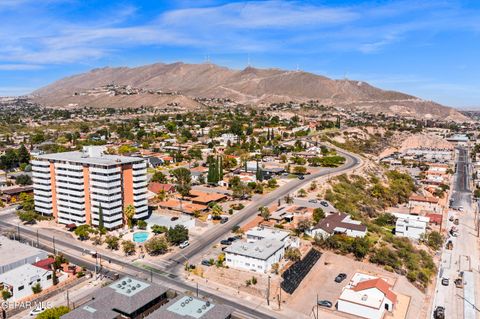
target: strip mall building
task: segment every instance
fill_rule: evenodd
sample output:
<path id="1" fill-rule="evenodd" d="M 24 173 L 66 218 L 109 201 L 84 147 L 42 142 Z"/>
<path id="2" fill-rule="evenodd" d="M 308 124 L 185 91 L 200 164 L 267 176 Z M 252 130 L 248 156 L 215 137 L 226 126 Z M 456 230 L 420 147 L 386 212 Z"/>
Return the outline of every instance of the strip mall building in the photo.
<path id="1" fill-rule="evenodd" d="M 148 213 L 147 194 L 147 182 L 146 161 L 141 158 L 112 155 L 105 155 L 103 147 L 91 146 L 84 148 L 82 152 L 69 152 L 41 155 L 32 161 L 35 209 L 38 213 L 53 216 L 58 223 L 67 224 L 75 223 L 77 225 L 85 224 L 98 225 L 100 206 L 102 209 L 104 225 L 107 229 L 114 229 L 122 226 L 127 222 L 123 212 L 128 205 L 133 205 L 135 209 L 135 219 L 141 219 L 147 217 Z"/>

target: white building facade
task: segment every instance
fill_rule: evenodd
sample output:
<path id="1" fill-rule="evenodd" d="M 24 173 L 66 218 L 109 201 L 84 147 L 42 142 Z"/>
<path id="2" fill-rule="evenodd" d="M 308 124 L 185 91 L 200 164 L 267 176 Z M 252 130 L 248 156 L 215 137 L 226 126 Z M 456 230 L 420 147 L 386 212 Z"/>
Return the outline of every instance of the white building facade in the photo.
<path id="1" fill-rule="evenodd" d="M 98 225 L 100 217 L 100 207 L 102 211 L 104 226 L 109 229 L 121 227 L 125 223 L 124 210 L 126 206 L 131 205 L 135 207 L 135 219 L 145 218 L 148 214 L 147 191 L 146 161 L 140 158 L 110 155 L 103 154 L 102 150 L 97 148 L 88 148 L 81 152 L 71 152 L 42 155 L 32 161 L 34 189 L 34 199 L 36 211 L 45 215 L 54 216 L 57 222 L 64 224 L 74 223 L 78 225 L 85 224 Z"/>
<path id="2" fill-rule="evenodd" d="M 232 268 L 256 272 L 266 273 L 271 270 L 273 264 L 278 263 L 283 258 L 285 251 L 284 243 L 280 241 L 264 239 L 263 240 L 252 242 L 235 242 L 230 246 L 225 249 L 225 261 L 227 266 Z"/>
<path id="3" fill-rule="evenodd" d="M 407 237 L 411 239 L 418 240 L 420 239 L 422 235 L 426 233 L 426 229 L 430 220 L 429 217 L 420 216 L 416 215 L 404 214 L 396 213 L 393 215 L 397 218 L 396 223 L 395 231 L 395 235 L 402 237 Z"/>

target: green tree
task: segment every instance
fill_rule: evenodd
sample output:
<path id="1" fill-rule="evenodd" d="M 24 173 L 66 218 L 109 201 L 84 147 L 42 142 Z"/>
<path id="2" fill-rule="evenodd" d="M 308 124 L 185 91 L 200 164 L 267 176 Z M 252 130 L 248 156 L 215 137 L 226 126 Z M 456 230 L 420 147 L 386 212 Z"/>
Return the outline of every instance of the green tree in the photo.
<path id="1" fill-rule="evenodd" d="M 22 210 L 18 212 L 17 211 L 17 215 L 22 222 L 29 224 L 34 224 L 36 221 L 38 217 L 38 214 L 33 211 L 28 211 Z"/>
<path id="2" fill-rule="evenodd" d="M 133 218 L 135 214 L 135 208 L 134 206 L 130 204 L 125 208 L 124 213 L 125 216 L 127 221 L 128 228 L 132 228 L 133 224 Z"/>
<path id="3" fill-rule="evenodd" d="M 98 217 L 99 221 L 98 219 L 98 229 L 99 227 L 100 231 L 103 231 L 104 229 L 104 222 L 103 209 L 101 205 L 101 203 L 100 202 Z"/>
<path id="4" fill-rule="evenodd" d="M 56 307 L 47 309 L 43 312 L 37 315 L 36 319 L 60 319 L 60 317 L 70 312 L 70 309 L 66 306 L 58 306 L 60 307 Z"/>
<path id="5" fill-rule="evenodd" d="M 8 290 L 2 290 L 2 296 L 3 300 L 7 300 L 12 297 L 12 293 Z"/>
<path id="6" fill-rule="evenodd" d="M 274 178 L 272 178 L 268 180 L 267 185 L 270 188 L 276 188 L 278 185 L 277 180 Z"/>
<path id="7" fill-rule="evenodd" d="M 36 294 L 37 294 L 43 291 L 41 284 L 38 282 L 34 284 L 31 288 L 33 293 Z"/>
<path id="8" fill-rule="evenodd" d="M 18 185 L 31 185 L 33 184 L 32 179 L 29 175 L 25 174 L 21 174 L 16 177 L 16 180 L 15 180 Z"/>
<path id="9" fill-rule="evenodd" d="M 154 234 L 160 234 L 168 232 L 168 228 L 164 226 L 161 226 L 156 224 L 152 226 L 151 225 L 151 229 Z"/>
<path id="10" fill-rule="evenodd" d="M 286 258 L 290 260 L 296 262 L 294 261 L 299 261 L 301 258 L 301 253 L 299 249 L 297 248 L 293 248 L 289 247 L 291 248 L 287 248 L 285 252 L 285 258 Z"/>
<path id="11" fill-rule="evenodd" d="M 270 211 L 269 211 L 268 207 L 263 206 L 259 208 L 260 216 L 266 221 L 268 221 L 271 215 Z"/>
<path id="12" fill-rule="evenodd" d="M 108 248 L 112 250 L 118 250 L 119 246 L 120 237 L 113 236 L 107 235 L 105 239 L 105 243 L 106 243 Z"/>
<path id="13" fill-rule="evenodd" d="M 156 182 L 164 184 L 168 182 L 166 175 L 160 171 L 156 171 L 153 175 L 150 181 L 152 182 Z"/>
<path id="14" fill-rule="evenodd" d="M 83 241 L 89 239 L 91 231 L 91 230 L 90 226 L 85 224 L 86 225 L 81 225 L 77 227 L 74 231 L 75 235 L 78 236 L 79 239 Z"/>
<path id="15" fill-rule="evenodd" d="M 323 219 L 324 217 L 325 219 L 325 213 L 322 208 L 318 208 L 320 207 L 313 209 L 313 214 L 312 216 L 315 223 L 317 223 Z"/>
<path id="16" fill-rule="evenodd" d="M 133 255 L 131 254 L 135 253 L 136 247 L 135 249 L 135 244 L 133 241 L 129 240 L 126 240 L 122 241 L 122 249 L 126 256 Z"/>
<path id="17" fill-rule="evenodd" d="M 18 159 L 19 163 L 21 163 L 28 164 L 30 161 L 30 155 L 27 149 L 24 144 L 21 144 L 17 151 L 18 155 Z"/>
<path id="18" fill-rule="evenodd" d="M 148 254 L 153 255 L 157 255 L 166 253 L 168 249 L 168 244 L 164 237 L 159 237 L 155 236 L 145 242 L 144 247 Z"/>
<path id="19" fill-rule="evenodd" d="M 184 197 L 189 195 L 191 188 L 191 174 L 190 172 L 187 168 L 182 167 L 172 170 L 172 174 L 175 178 L 176 182 L 176 190 L 179 192 L 183 199 Z"/>
<path id="20" fill-rule="evenodd" d="M 168 231 L 167 236 L 168 241 L 172 244 L 177 245 L 189 239 L 189 234 L 188 230 L 185 226 L 176 224 L 174 228 L 170 227 Z"/>
<path id="21" fill-rule="evenodd" d="M 442 245 L 443 241 L 443 238 L 441 234 L 437 231 L 433 231 L 429 233 L 427 237 L 427 242 L 428 246 L 435 250 L 439 250 Z"/>
<path id="22" fill-rule="evenodd" d="M 137 227 L 140 229 L 144 230 L 146 229 L 148 225 L 146 221 L 142 220 L 138 220 L 137 223 Z"/>
<path id="23" fill-rule="evenodd" d="M 296 174 L 304 174 L 308 171 L 307 170 L 305 166 L 296 166 L 293 168 L 293 172 Z"/>

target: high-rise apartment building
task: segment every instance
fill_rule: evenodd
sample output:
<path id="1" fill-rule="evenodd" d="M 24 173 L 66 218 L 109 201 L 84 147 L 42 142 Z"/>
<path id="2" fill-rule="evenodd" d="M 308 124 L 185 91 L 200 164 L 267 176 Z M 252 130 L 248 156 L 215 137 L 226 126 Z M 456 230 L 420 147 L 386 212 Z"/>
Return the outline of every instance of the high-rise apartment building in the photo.
<path id="1" fill-rule="evenodd" d="M 146 162 L 143 158 L 109 155 L 104 154 L 104 148 L 97 146 L 89 146 L 80 151 L 40 155 L 32 162 L 35 208 L 37 212 L 47 215 L 52 215 L 58 223 L 67 224 L 74 223 L 78 225 L 87 224 L 98 226 L 99 220 L 99 211 L 101 206 L 104 225 L 108 230 L 120 227 L 126 223 L 124 212 L 125 207 L 132 204 L 135 208 L 135 219 L 141 219 L 148 216 L 147 191 L 147 179 Z"/>

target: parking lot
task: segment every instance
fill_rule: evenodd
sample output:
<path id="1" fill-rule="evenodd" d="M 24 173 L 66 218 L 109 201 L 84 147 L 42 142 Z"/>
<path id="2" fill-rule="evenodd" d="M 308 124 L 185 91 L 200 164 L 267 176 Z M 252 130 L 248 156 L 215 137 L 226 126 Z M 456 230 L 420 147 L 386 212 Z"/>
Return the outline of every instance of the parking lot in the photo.
<path id="1" fill-rule="evenodd" d="M 398 277 L 394 274 L 386 271 L 382 268 L 372 264 L 356 261 L 348 257 L 334 254 L 330 252 L 326 251 L 310 272 L 304 279 L 293 295 L 282 298 L 291 308 L 306 315 L 310 315 L 315 307 L 318 295 L 318 300 L 327 300 L 332 302 L 333 306 L 331 309 L 325 308 L 320 309 L 320 318 L 332 318 L 339 315 L 346 318 L 357 318 L 335 310 L 335 305 L 341 293 L 343 288 L 350 280 L 356 272 L 378 276 L 386 280 L 389 284 L 393 285 L 396 293 L 411 297 L 410 301 L 409 308 L 419 309 L 423 303 L 424 295 L 407 281 L 404 277 Z M 340 273 L 345 273 L 348 277 L 340 283 L 335 283 L 335 277 Z M 409 311 L 407 318 L 417 318 L 418 312 Z"/>

